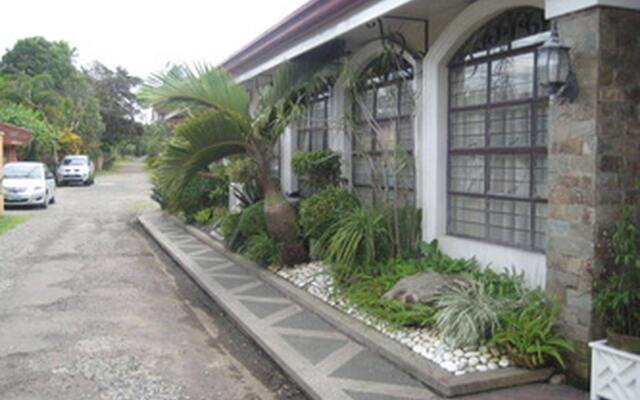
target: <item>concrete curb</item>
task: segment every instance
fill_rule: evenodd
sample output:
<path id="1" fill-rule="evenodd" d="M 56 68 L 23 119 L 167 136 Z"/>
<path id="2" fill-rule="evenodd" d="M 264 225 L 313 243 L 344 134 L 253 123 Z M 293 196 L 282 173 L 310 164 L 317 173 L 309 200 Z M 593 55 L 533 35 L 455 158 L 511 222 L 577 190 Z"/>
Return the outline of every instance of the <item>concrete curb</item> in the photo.
<path id="1" fill-rule="evenodd" d="M 510 368 L 456 377 L 449 374 L 433 363 L 415 354 L 411 350 L 327 304 L 287 281 L 239 255 L 230 252 L 219 242 L 197 228 L 188 225 L 174 216 L 168 216 L 193 236 L 223 254 L 235 263 L 243 267 L 278 290 L 288 298 L 321 317 L 334 327 L 362 345 L 372 350 L 405 372 L 439 393 L 447 397 L 459 396 L 547 380 L 554 373 L 552 368 L 531 371 L 515 368 Z M 284 364 L 276 351 L 265 347 L 259 338 L 254 337 L 241 318 L 230 312 L 231 317 L 248 333 L 295 379 L 306 389 L 313 389 L 304 383 L 294 369 Z M 145 228 L 174 259 L 187 270 L 202 287 L 209 293 L 204 284 L 189 270 L 189 261 L 174 257 L 177 253 L 170 243 L 162 243 L 153 231 L 154 227 L 144 222 L 144 215 L 138 218 Z M 225 309 L 224 302 L 214 293 L 209 294 Z"/>

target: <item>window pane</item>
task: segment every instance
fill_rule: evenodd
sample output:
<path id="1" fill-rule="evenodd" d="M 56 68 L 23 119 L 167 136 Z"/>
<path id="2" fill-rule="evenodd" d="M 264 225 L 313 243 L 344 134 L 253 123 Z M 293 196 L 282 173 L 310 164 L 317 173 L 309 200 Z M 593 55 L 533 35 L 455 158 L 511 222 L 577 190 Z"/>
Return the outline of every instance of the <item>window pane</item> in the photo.
<path id="1" fill-rule="evenodd" d="M 538 155 L 534 157 L 534 197 L 541 198 L 547 198 L 548 194 L 547 177 L 548 172 L 547 167 L 547 155 Z"/>
<path id="2" fill-rule="evenodd" d="M 548 103 L 544 103 L 540 103 L 536 105 L 536 124 L 537 128 L 536 139 L 536 146 L 547 146 L 548 126 Z"/>
<path id="3" fill-rule="evenodd" d="M 413 117 L 405 117 L 400 120 L 399 129 L 399 146 L 406 150 L 410 151 L 414 151 L 414 140 Z"/>
<path id="4" fill-rule="evenodd" d="M 468 156 L 450 156 L 450 190 L 455 192 L 476 193 L 484 193 L 484 156 Z"/>
<path id="5" fill-rule="evenodd" d="M 521 247 L 530 247 L 530 217 L 531 210 L 529 202 L 498 200 L 490 200 L 489 205 L 489 239 L 496 242 L 499 242 Z"/>
<path id="6" fill-rule="evenodd" d="M 359 123 L 365 121 L 369 118 L 375 118 L 373 104 L 374 106 L 375 89 L 368 89 L 362 96 L 356 96 L 357 103 L 355 107 L 356 119 Z"/>
<path id="7" fill-rule="evenodd" d="M 307 130 L 299 130 L 297 133 L 297 138 L 298 150 L 301 151 L 306 151 L 309 147 L 308 142 L 309 134 Z"/>
<path id="8" fill-rule="evenodd" d="M 535 206 L 535 227 L 534 248 L 538 250 L 546 250 L 546 232 L 547 212 L 548 208 L 547 204 L 537 203 Z"/>
<path id="9" fill-rule="evenodd" d="M 379 87 L 377 91 L 376 118 L 388 118 L 397 116 L 398 112 L 398 94 L 399 90 L 397 84 L 393 84 L 387 86 Z"/>
<path id="10" fill-rule="evenodd" d="M 311 132 L 311 151 L 317 151 L 325 149 L 325 136 L 326 130 L 322 129 L 317 129 Z"/>
<path id="11" fill-rule="evenodd" d="M 449 196 L 449 232 L 453 234 L 461 235 L 479 238 L 485 238 L 485 211 L 486 203 L 485 199 L 459 196 Z"/>
<path id="12" fill-rule="evenodd" d="M 478 65 L 457 67 L 450 70 L 451 78 L 451 103 L 452 107 L 462 107 L 487 103 L 487 64 L 480 64 Z"/>
<path id="13" fill-rule="evenodd" d="M 354 185 L 372 185 L 372 173 L 371 166 L 369 161 L 366 157 L 354 155 L 353 160 L 353 173 Z"/>
<path id="14" fill-rule="evenodd" d="M 492 155 L 490 158 L 490 186 L 489 190 L 491 194 L 525 197 L 529 197 L 530 187 L 530 155 Z"/>
<path id="15" fill-rule="evenodd" d="M 531 131 L 530 126 L 531 122 L 529 104 L 523 106 L 519 106 L 495 108 L 490 111 L 490 147 L 524 147 L 529 145 L 530 141 Z"/>
<path id="16" fill-rule="evenodd" d="M 373 205 L 373 191 L 371 188 L 367 187 L 360 187 L 356 186 L 355 188 L 354 186 L 354 191 L 358 197 L 364 205 Z"/>
<path id="17" fill-rule="evenodd" d="M 364 123 L 354 127 L 353 135 L 353 139 L 354 151 L 365 152 L 371 151 L 373 147 L 373 139 L 371 129 L 368 124 Z"/>
<path id="18" fill-rule="evenodd" d="M 470 148 L 485 147 L 485 110 L 480 111 L 467 111 L 453 112 L 451 115 L 451 122 L 450 145 L 452 149 Z"/>
<path id="19" fill-rule="evenodd" d="M 395 150 L 397 143 L 397 138 L 396 136 L 398 132 L 397 124 L 397 120 L 388 120 L 390 121 L 379 122 L 376 130 L 377 136 L 377 140 L 376 147 L 380 147 L 386 150 Z"/>
<path id="20" fill-rule="evenodd" d="M 415 189 L 415 176 L 414 169 L 413 165 L 408 165 L 398 173 L 398 178 L 397 176 L 398 181 L 397 183 L 399 188 L 406 189 Z"/>
<path id="21" fill-rule="evenodd" d="M 533 96 L 534 68 L 534 57 L 533 53 L 529 53 L 520 55 L 502 58 L 492 62 L 491 91 L 491 102 L 499 102 L 530 98 Z"/>
<path id="22" fill-rule="evenodd" d="M 415 106 L 415 102 L 414 93 L 412 87 L 412 81 L 402 81 L 401 84 L 401 103 L 400 108 L 401 106 L 400 114 L 403 116 L 409 116 L 413 115 Z"/>
<path id="23" fill-rule="evenodd" d="M 311 121 L 310 126 L 315 127 L 322 127 L 326 126 L 327 121 L 326 120 L 325 108 L 327 103 L 324 101 L 317 101 L 312 103 L 311 108 Z"/>

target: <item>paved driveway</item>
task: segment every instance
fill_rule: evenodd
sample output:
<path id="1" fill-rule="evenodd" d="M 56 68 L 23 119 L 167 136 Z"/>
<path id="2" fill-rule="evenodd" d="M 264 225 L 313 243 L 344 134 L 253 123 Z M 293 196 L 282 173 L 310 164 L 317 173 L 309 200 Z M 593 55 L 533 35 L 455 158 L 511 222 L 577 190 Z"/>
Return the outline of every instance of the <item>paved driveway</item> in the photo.
<path id="1" fill-rule="evenodd" d="M 59 187 L 57 194 L 58 203 L 47 210 L 9 211 L 13 213 L 24 212 L 33 215 L 29 221 L 0 237 L 0 399 L 160 399 L 301 399 L 305 398 L 261 351 L 232 325 L 223 314 L 177 267 L 158 252 L 134 223 L 135 213 L 154 206 L 148 198 L 149 185 L 140 163 L 130 163 L 116 173 L 97 178 L 95 187 Z"/>

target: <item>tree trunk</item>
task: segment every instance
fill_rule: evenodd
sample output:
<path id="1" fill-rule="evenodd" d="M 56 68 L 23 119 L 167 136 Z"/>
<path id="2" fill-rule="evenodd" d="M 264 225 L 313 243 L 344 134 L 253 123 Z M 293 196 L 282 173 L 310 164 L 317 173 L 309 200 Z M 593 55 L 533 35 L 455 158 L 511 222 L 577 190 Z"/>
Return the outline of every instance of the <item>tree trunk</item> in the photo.
<path id="1" fill-rule="evenodd" d="M 281 260 L 285 265 L 290 266 L 304 262 L 307 258 L 307 252 L 300 240 L 298 233 L 296 218 L 296 211 L 292 205 L 288 202 L 271 176 L 271 167 L 269 157 L 262 157 L 258 160 L 259 172 L 259 180 L 265 195 L 265 219 L 269 235 L 282 244 L 280 252 Z"/>

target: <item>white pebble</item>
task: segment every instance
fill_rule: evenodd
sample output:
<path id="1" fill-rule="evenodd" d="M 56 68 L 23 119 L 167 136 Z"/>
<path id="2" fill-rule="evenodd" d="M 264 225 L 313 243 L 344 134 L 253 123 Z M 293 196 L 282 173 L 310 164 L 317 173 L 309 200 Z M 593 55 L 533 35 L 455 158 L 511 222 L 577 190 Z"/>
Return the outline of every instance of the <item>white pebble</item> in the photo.
<path id="1" fill-rule="evenodd" d="M 479 362 L 478 358 L 474 357 L 472 357 L 468 359 L 468 365 L 473 367 L 479 364 Z"/>
<path id="2" fill-rule="evenodd" d="M 484 372 L 488 371 L 488 367 L 485 365 L 477 365 L 476 368 L 477 371 L 480 372 Z"/>

